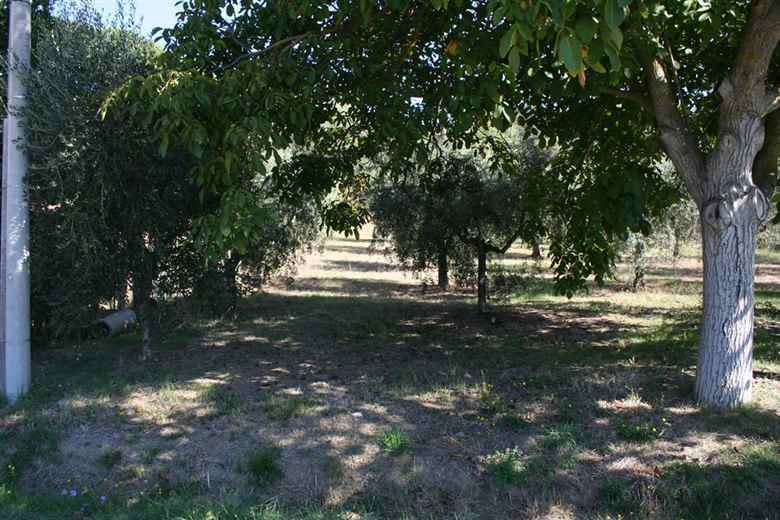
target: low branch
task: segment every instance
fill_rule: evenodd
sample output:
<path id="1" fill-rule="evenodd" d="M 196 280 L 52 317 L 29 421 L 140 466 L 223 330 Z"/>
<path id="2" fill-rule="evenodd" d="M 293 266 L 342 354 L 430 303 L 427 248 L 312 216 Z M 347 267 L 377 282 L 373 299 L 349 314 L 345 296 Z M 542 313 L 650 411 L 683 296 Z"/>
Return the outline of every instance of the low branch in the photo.
<path id="1" fill-rule="evenodd" d="M 666 153 L 685 182 L 690 194 L 699 206 L 704 202 L 703 183 L 706 173 L 706 169 L 704 157 L 693 134 L 679 112 L 676 96 L 668 79 L 665 66 L 656 58 L 652 58 L 645 64 L 645 70 L 649 94 L 660 137 L 661 142 Z"/>

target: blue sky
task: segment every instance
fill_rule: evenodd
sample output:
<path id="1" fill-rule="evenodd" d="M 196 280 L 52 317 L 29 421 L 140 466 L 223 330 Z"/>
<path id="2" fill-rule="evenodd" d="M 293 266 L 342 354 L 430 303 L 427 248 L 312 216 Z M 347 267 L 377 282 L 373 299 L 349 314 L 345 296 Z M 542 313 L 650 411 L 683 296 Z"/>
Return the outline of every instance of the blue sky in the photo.
<path id="1" fill-rule="evenodd" d="M 175 4 L 177 0 L 135 0 L 137 17 L 143 19 L 143 32 L 148 34 L 154 27 L 170 27 L 175 23 L 176 15 L 175 17 L 176 9 Z M 116 0 L 94 0 L 95 6 L 106 14 L 113 13 L 116 7 Z"/>

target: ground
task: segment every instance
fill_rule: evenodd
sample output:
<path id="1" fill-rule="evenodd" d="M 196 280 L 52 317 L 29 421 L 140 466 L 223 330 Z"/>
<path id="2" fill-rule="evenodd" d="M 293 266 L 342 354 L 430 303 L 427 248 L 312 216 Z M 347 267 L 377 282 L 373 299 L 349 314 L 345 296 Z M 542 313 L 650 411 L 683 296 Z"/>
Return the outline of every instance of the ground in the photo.
<path id="1" fill-rule="evenodd" d="M 137 361 L 139 337 L 131 334 L 113 340 L 35 349 L 33 392 L 17 405 L 0 407 L 1 518 L 65 518 L 312 518 L 780 518 L 780 255 L 760 254 L 757 281 L 755 404 L 726 413 L 697 408 L 692 399 L 701 286 L 700 265 L 693 257 L 653 263 L 646 288 L 634 293 L 619 279 L 571 300 L 554 295 L 547 268 L 518 247 L 493 265 L 494 272 L 512 272 L 488 316 L 478 316 L 474 295 L 468 291 L 441 292 L 428 280 L 399 272 L 366 240 L 329 240 L 309 257 L 297 274 L 244 301 L 236 319 L 197 319 L 167 333 L 151 361 Z"/>

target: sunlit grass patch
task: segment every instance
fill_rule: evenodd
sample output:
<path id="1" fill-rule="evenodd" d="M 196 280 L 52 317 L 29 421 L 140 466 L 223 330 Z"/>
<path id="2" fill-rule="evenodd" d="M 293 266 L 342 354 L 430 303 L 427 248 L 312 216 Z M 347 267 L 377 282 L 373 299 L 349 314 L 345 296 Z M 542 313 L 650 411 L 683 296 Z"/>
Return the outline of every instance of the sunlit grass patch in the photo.
<path id="1" fill-rule="evenodd" d="M 299 395 L 289 395 L 275 394 L 264 403 L 262 408 L 264 413 L 270 418 L 277 421 L 286 421 L 294 417 L 305 415 L 312 412 L 321 403 L 316 399 Z"/>
<path id="2" fill-rule="evenodd" d="M 243 400 L 239 394 L 230 388 L 220 384 L 213 384 L 205 389 L 200 398 L 206 403 L 212 406 L 216 415 L 238 415 L 242 413 L 244 406 Z"/>

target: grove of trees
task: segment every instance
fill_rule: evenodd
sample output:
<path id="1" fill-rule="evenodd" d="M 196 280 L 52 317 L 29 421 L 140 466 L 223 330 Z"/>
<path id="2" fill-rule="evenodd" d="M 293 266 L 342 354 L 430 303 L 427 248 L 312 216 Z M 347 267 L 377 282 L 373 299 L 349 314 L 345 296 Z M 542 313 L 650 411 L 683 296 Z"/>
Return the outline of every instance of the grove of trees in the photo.
<path id="1" fill-rule="evenodd" d="M 441 0 L 346 1 L 335 4 L 307 0 L 279 1 L 194 0 L 182 4 L 178 25 L 161 33 L 167 50 L 163 69 L 128 85 L 120 97 L 136 100 L 134 106 L 144 110 L 160 140 L 179 138 L 204 158 L 195 175 L 203 186 L 225 192 L 242 190 L 228 166 L 249 138 L 265 156 L 296 142 L 349 165 L 382 151 L 392 157 L 425 157 L 427 139 L 445 127 L 456 147 L 471 146 L 484 126 L 506 127 L 519 119 L 537 133 L 543 145 L 554 143 L 559 153 L 543 177 L 551 183 L 563 183 L 561 212 L 567 224 L 549 232 L 550 250 L 561 290 L 571 293 L 593 274 L 599 281 L 614 263 L 613 237 L 648 228 L 647 216 L 673 201 L 659 172 L 664 158 L 670 159 L 702 217 L 704 273 L 703 310 L 696 391 L 700 403 L 729 408 L 750 401 L 752 384 L 753 291 L 756 233 L 767 216 L 774 185 L 780 136 L 777 45 L 780 38 L 780 4 L 772 0 L 659 2 L 651 0 L 485 1 Z M 352 173 L 348 167 L 338 176 L 343 183 Z"/>
<path id="2" fill-rule="evenodd" d="M 435 266 L 438 271 L 438 286 L 443 289 L 448 288 L 450 259 L 454 259 L 459 278 L 464 279 L 473 273 L 478 290 L 478 304 L 480 311 L 486 311 L 488 294 L 487 261 L 490 253 L 504 254 L 516 241 L 536 242 L 543 233 L 545 194 L 537 182 L 546 162 L 545 154 L 529 141 L 505 142 L 495 139 L 486 143 L 491 154 L 485 158 L 453 152 L 445 152 L 419 168 L 412 167 L 400 173 L 400 177 L 377 184 L 371 196 L 371 211 L 378 235 L 391 239 L 393 252 L 401 262 L 418 271 Z"/>
<path id="3" fill-rule="evenodd" d="M 297 251 L 314 240 L 320 228 L 355 234 L 374 211 L 381 233 L 391 235 L 398 258 L 415 268 L 439 266 L 439 285 L 446 286 L 450 259 L 476 263 L 480 307 L 487 302 L 486 266 L 488 254 L 506 251 L 516 239 L 547 244 L 558 291 L 571 296 L 593 279 L 601 284 L 613 271 L 627 236 L 646 236 L 681 200 L 681 188 L 695 208 L 670 226 L 678 241 L 698 215 L 703 246 L 703 305 L 695 392 L 699 403 L 724 409 L 751 401 L 755 257 L 758 232 L 768 221 L 780 154 L 780 3 L 775 0 L 345 0 L 188 0 L 180 3 L 177 25 L 158 33 L 163 49 L 141 37 L 131 21 L 104 22 L 87 3 L 50 17 L 55 2 L 35 2 L 37 32 L 27 121 L 32 216 L 33 300 L 36 329 L 56 335 L 97 317 L 106 306 L 120 306 L 130 287 L 148 340 L 150 317 L 159 297 L 220 292 L 231 302 L 295 259 Z M 485 146 L 484 138 L 521 126 L 528 140 L 514 147 Z M 446 135 L 447 151 L 435 143 Z"/>

